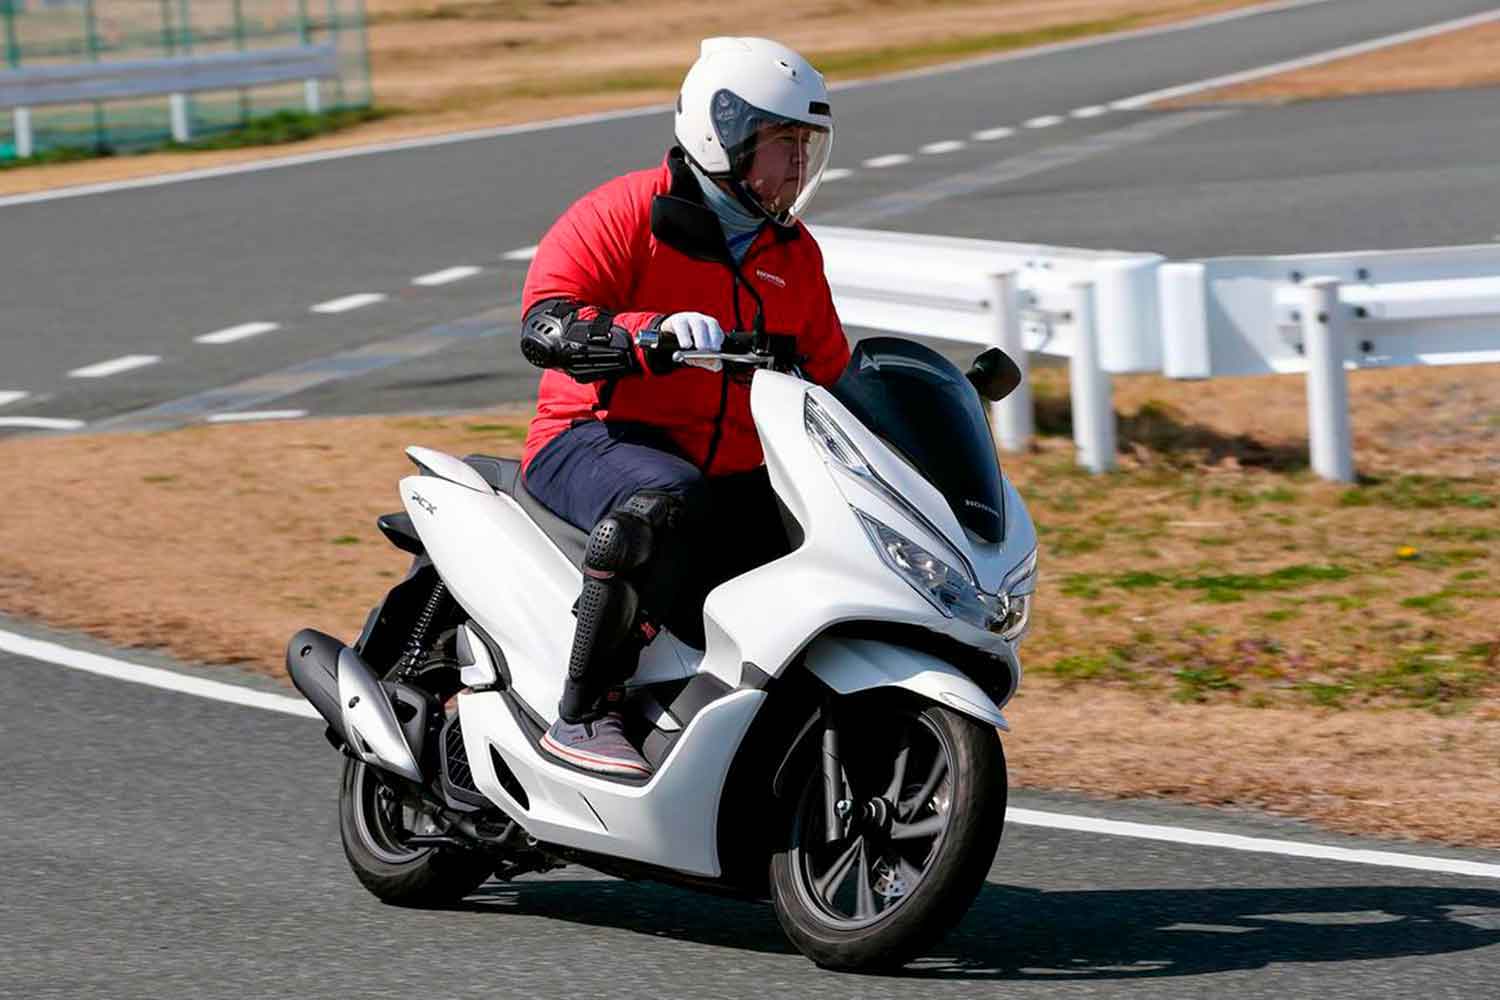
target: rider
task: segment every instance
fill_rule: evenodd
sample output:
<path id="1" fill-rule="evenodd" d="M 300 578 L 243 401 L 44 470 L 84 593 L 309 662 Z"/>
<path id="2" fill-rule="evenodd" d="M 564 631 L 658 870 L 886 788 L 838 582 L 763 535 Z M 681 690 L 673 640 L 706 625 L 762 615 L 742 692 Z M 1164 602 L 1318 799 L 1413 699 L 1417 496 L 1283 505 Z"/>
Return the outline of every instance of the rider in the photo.
<path id="1" fill-rule="evenodd" d="M 683 82 L 676 108 L 674 145 L 661 167 L 630 173 L 605 184 L 574 203 L 543 238 L 528 272 L 523 295 L 522 352 L 544 371 L 523 455 L 525 489 L 557 515 L 591 534 L 582 566 L 584 580 L 559 716 L 540 742 L 545 751 L 577 767 L 608 774 L 643 777 L 652 769 L 628 741 L 612 699 L 635 668 L 639 651 L 663 623 L 687 643 L 703 645 L 702 601 L 710 587 L 786 551 L 785 533 L 750 412 L 748 375 L 712 360 L 678 368 L 671 349 L 720 352 L 728 329 L 792 335 L 806 376 L 823 385 L 835 381 L 848 362 L 849 348 L 832 303 L 819 249 L 799 218 L 818 186 L 830 152 L 832 123 L 825 80 L 800 54 L 761 38 L 707 38 Z"/>

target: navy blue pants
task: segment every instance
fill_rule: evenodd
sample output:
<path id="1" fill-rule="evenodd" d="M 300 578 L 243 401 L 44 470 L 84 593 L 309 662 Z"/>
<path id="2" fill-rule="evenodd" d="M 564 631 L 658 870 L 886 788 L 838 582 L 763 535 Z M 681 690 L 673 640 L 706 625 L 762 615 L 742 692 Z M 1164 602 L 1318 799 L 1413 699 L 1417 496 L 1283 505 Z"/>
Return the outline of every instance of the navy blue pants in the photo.
<path id="1" fill-rule="evenodd" d="M 788 553 L 790 547 L 778 504 L 764 468 L 745 473 L 709 478 L 680 454 L 660 430 L 637 424 L 591 420 L 579 423 L 560 434 L 534 456 L 525 473 L 525 489 L 557 515 L 587 532 L 638 491 L 666 492 L 680 498 L 683 506 L 674 538 L 661 539 L 650 561 L 637 575 L 642 607 L 685 643 L 703 646 L 702 607 L 707 593 L 717 584 Z"/>

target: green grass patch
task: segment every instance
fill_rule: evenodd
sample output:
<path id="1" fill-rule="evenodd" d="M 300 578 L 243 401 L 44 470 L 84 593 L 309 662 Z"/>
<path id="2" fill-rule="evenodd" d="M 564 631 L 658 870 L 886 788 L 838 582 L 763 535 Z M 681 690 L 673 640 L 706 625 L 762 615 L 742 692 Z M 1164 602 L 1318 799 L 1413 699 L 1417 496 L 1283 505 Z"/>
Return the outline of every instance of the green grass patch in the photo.
<path id="1" fill-rule="evenodd" d="M 357 536 L 349 535 L 342 535 L 332 539 L 332 544 L 337 545 L 350 545 L 359 544 L 360 540 Z"/>
<path id="2" fill-rule="evenodd" d="M 1215 692 L 1236 691 L 1241 690 L 1241 685 L 1228 675 L 1224 669 L 1215 666 L 1193 669 L 1180 669 L 1173 674 L 1178 684 L 1171 697 L 1180 702 L 1203 702 L 1209 700 L 1210 695 Z"/>
<path id="3" fill-rule="evenodd" d="M 383 108 L 347 108 L 316 113 L 288 110 L 253 118 L 241 127 L 185 143 L 178 143 L 169 139 L 157 144 L 121 150 L 107 145 L 52 148 L 27 158 L 0 158 L 0 170 L 73 162 L 123 155 L 136 155 L 161 151 L 219 150 L 291 143 L 339 131 L 367 122 L 389 117 L 394 111 Z"/>
<path id="4" fill-rule="evenodd" d="M 163 148 L 178 150 L 217 150 L 290 143 L 317 137 L 388 117 L 393 113 L 390 109 L 372 107 L 338 109 L 316 113 L 303 111 L 285 110 L 268 115 L 252 118 L 242 126 L 227 132 L 184 143 L 169 142 Z"/>
<path id="5" fill-rule="evenodd" d="M 1173 586 L 1178 589 L 1197 589 L 1209 594 L 1224 594 L 1246 592 L 1266 592 L 1293 589 L 1314 582 L 1335 582 L 1348 578 L 1352 573 L 1343 567 L 1331 565 L 1325 566 L 1306 564 L 1299 564 L 1260 574 L 1203 575 L 1175 580 Z"/>
<path id="6" fill-rule="evenodd" d="M 1113 648 L 1105 654 L 1081 654 L 1065 656 L 1040 669 L 1064 681 L 1073 682 L 1109 680 L 1133 681 L 1139 676 L 1129 665 L 1129 658 L 1118 649 Z"/>
<path id="7" fill-rule="evenodd" d="M 1473 484 L 1449 478 L 1412 475 L 1399 477 L 1386 481 L 1374 481 L 1367 485 L 1357 486 L 1345 491 L 1340 495 L 1339 502 L 1341 506 L 1368 506 L 1375 505 L 1409 510 L 1449 508 L 1492 509 L 1497 506 L 1497 498 L 1474 488 Z"/>
<path id="8" fill-rule="evenodd" d="M 5 170 L 97 159 L 114 155 L 114 151 L 106 147 L 65 147 L 49 149 L 28 157 L 0 157 L 0 170 Z"/>

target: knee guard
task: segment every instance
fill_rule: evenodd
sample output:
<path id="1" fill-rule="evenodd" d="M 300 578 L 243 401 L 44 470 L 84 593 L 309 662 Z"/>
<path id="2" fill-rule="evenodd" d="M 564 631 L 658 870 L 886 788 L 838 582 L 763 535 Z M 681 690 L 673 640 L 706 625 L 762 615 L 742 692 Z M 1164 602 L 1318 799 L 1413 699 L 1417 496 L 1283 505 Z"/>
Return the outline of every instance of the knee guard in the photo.
<path id="1" fill-rule="evenodd" d="M 583 721 L 598 713 L 600 700 L 610 686 L 633 672 L 635 651 L 627 648 L 641 610 L 638 591 L 628 575 L 649 562 L 660 530 L 669 530 L 676 511 L 676 499 L 667 493 L 637 493 L 619 509 L 603 518 L 592 532 L 583 564 L 584 581 L 577 608 L 577 623 L 560 713 L 566 722 Z"/>

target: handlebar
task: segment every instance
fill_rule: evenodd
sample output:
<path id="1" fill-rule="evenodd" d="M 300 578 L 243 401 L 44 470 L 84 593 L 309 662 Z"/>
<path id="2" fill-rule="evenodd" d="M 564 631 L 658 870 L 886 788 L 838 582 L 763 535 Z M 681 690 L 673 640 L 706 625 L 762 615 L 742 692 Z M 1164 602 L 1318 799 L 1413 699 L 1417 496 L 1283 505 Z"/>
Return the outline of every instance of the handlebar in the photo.
<path id="1" fill-rule="evenodd" d="M 701 351 L 681 348 L 673 334 L 664 331 L 659 334 L 658 350 L 668 353 L 674 363 L 716 368 L 724 364 L 752 367 L 762 367 L 785 371 L 795 371 L 802 358 L 796 352 L 795 336 L 778 334 L 758 334 L 752 331 L 726 331 L 722 348 L 717 351 Z"/>

